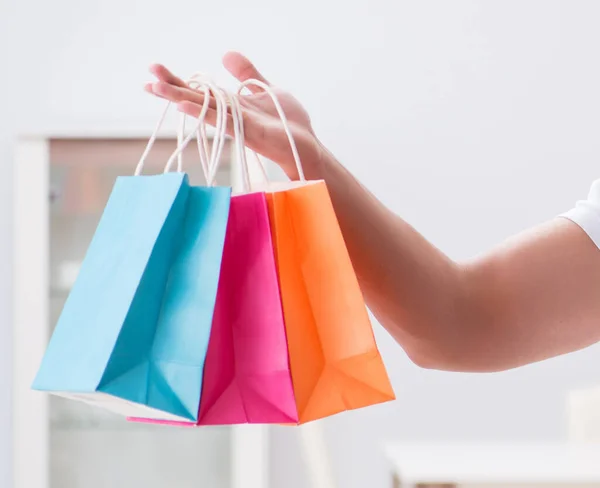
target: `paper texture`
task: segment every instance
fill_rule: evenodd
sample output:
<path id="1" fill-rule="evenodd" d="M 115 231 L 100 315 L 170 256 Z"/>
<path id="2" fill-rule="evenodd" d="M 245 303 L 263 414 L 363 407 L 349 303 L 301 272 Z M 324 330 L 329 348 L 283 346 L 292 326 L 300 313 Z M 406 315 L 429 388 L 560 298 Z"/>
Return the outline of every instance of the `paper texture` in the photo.
<path id="1" fill-rule="evenodd" d="M 348 410 L 393 400 L 395 396 L 376 344 L 366 307 L 324 181 L 303 185 L 297 185 L 291 189 L 267 193 L 271 227 L 274 240 L 294 390 L 300 424 Z"/>
<path id="2" fill-rule="evenodd" d="M 190 188 L 186 175 L 178 172 L 161 175 L 118 178 L 79 273 L 56 327 L 34 384 L 35 389 L 67 393 L 88 394 L 100 392 L 180 418 L 196 421 L 198 412 L 201 382 L 214 309 L 230 201 L 230 188 Z"/>
<path id="3" fill-rule="evenodd" d="M 232 197 L 214 319 L 204 374 L 198 425 L 213 425 L 255 423 L 290 423 L 298 420 L 291 378 L 285 330 L 269 224 L 267 207 L 264 192 Z"/>

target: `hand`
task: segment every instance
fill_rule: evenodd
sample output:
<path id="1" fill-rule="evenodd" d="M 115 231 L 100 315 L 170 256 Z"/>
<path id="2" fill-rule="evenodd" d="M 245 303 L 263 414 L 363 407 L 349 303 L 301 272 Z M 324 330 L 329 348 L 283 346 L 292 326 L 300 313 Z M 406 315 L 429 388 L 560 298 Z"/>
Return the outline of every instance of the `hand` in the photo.
<path id="1" fill-rule="evenodd" d="M 291 179 L 298 179 L 298 174 L 289 142 L 278 114 L 270 96 L 259 87 L 249 86 L 251 94 L 239 96 L 243 117 L 246 146 L 280 165 Z M 322 159 L 324 152 L 312 129 L 309 116 L 300 103 L 289 93 L 273 88 L 284 111 L 298 150 L 305 173 Z M 149 70 L 159 81 L 145 85 L 146 91 L 177 104 L 178 109 L 188 115 L 197 118 L 200 114 L 204 99 L 203 93 L 188 87 L 186 83 L 161 65 L 152 65 Z M 252 78 L 269 84 L 248 59 L 238 53 L 227 53 L 223 59 L 224 67 L 241 82 Z M 205 119 L 208 124 L 216 125 L 216 102 L 212 99 Z M 226 128 L 229 134 L 234 135 L 231 114 Z"/>

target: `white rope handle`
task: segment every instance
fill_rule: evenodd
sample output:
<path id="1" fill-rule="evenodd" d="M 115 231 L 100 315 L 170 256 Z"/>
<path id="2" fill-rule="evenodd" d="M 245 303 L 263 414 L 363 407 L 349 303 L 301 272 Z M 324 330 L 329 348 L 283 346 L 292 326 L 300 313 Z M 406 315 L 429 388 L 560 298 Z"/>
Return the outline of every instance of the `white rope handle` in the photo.
<path id="1" fill-rule="evenodd" d="M 220 162 L 226 136 L 228 116 L 228 106 L 231 106 L 233 126 L 237 155 L 241 169 L 244 191 L 249 191 L 251 187 L 245 147 L 243 115 L 238 96 L 228 93 L 220 88 L 210 79 L 201 73 L 196 73 L 187 82 L 189 87 L 203 93 L 204 99 L 197 123 L 193 130 L 185 138 L 185 114 L 183 114 L 177 136 L 178 146 L 169 158 L 165 166 L 164 173 L 169 172 L 175 160 L 177 160 L 177 172 L 183 172 L 182 153 L 192 138 L 196 136 L 201 165 L 208 185 L 213 186 Z M 291 148 L 300 181 L 305 181 L 305 177 L 299 154 L 284 111 L 276 95 L 269 85 L 259 80 L 250 79 L 243 82 L 238 91 L 239 95 L 243 89 L 251 85 L 259 86 L 269 95 L 273 102 L 280 118 Z M 159 131 L 163 124 L 171 102 L 169 102 L 162 114 L 152 134 L 136 168 L 134 175 L 140 175 L 146 159 L 156 140 Z M 209 109 L 211 95 L 215 97 L 216 107 L 215 133 L 209 158 L 205 119 Z M 259 164 L 263 176 L 268 182 L 268 176 L 261 160 L 254 151 L 253 153 Z"/>
<path id="2" fill-rule="evenodd" d="M 202 86 L 207 86 L 209 90 L 208 98 L 212 92 L 217 105 L 216 110 L 217 114 L 216 118 L 215 129 L 216 129 L 211 152 L 211 156 L 207 170 L 208 177 L 212 182 L 211 173 L 211 168 L 215 168 L 214 172 L 216 173 L 216 167 L 220 162 L 226 136 L 227 120 L 227 103 L 226 94 L 208 77 L 204 73 L 196 72 L 191 79 L 190 88 L 195 89 Z M 201 126 L 203 143 L 205 151 L 207 152 L 208 144 L 205 129 L 205 125 Z M 206 94 L 204 96 L 206 102 Z"/>
<path id="3" fill-rule="evenodd" d="M 208 181 L 208 173 L 209 169 L 208 152 L 205 124 L 202 124 L 196 134 L 197 148 L 203 173 L 206 181 Z M 182 144 L 185 137 L 185 131 L 187 115 L 183 113 L 180 116 L 180 124 L 177 136 L 178 146 Z M 182 167 L 181 157 L 182 159 L 182 153 L 180 153 L 177 158 L 178 162 L 178 168 Z"/>
<path id="4" fill-rule="evenodd" d="M 163 124 L 172 102 L 169 102 L 163 111 L 156 126 L 136 167 L 134 174 L 136 176 L 140 175 L 142 171 L 148 155 L 153 147 L 159 132 Z M 178 163 L 177 168 L 178 172 L 182 172 L 183 168 L 182 153 L 191 138 L 182 140 L 181 131 L 180 127 L 180 133 L 178 133 L 178 146 L 169 159 L 167 165 L 169 169 L 175 159 L 177 159 Z M 191 133 L 192 137 L 199 131 L 204 124 L 204 119 L 209 107 L 208 101 L 210 97 L 206 95 L 205 102 L 203 105 L 199 116 L 197 125 Z M 203 91 L 208 95 L 208 89 L 203 87 Z"/>
<path id="5" fill-rule="evenodd" d="M 238 94 L 241 94 L 242 90 L 248 86 L 253 85 L 263 89 L 270 97 L 274 104 L 280 118 L 287 137 L 290 144 L 296 167 L 300 181 L 306 181 L 300 157 L 284 111 L 277 97 L 277 96 L 269 85 L 259 80 L 253 79 L 248 79 L 242 83 L 238 90 Z M 266 172 L 261 163 L 261 168 L 264 176 L 266 177 Z M 260 160 L 257 155 L 258 162 L 260 162 Z"/>
<path id="6" fill-rule="evenodd" d="M 208 140 L 206 132 L 206 124 L 201 124 L 200 130 L 197 134 L 197 145 L 201 160 L 202 167 L 205 175 L 205 179 L 208 183 L 209 175 L 210 161 L 208 155 Z M 200 73 L 195 73 L 188 84 L 192 88 L 197 89 L 201 86 L 197 80 L 200 76 Z M 184 132 L 185 126 L 186 114 L 182 113 L 181 120 L 181 125 Z M 202 86 L 205 97 L 210 95 L 210 87 Z M 213 146 L 213 152 L 215 147 Z"/>
<path id="7" fill-rule="evenodd" d="M 177 172 L 183 172 L 183 168 L 179 165 L 181 160 L 180 156 L 185 149 L 189 143 L 197 134 L 200 130 L 201 126 L 205 123 L 204 120 L 206 114 L 208 110 L 208 103 L 204 103 L 203 107 L 197 123 L 193 130 L 181 142 L 176 149 L 169 158 L 165 166 L 164 173 L 169 172 L 171 167 L 173 163 L 177 158 L 178 164 Z"/>
<path id="8" fill-rule="evenodd" d="M 192 78 L 189 84 L 190 88 L 196 89 L 200 86 L 206 86 L 215 98 L 217 106 L 217 119 L 215 124 L 216 130 L 212 154 L 207 166 L 207 180 L 211 185 L 215 181 L 219 165 L 221 161 L 221 156 L 223 143 L 226 136 L 227 124 L 227 113 L 228 107 L 231 107 L 231 113 L 236 153 L 242 176 L 244 193 L 250 191 L 250 181 L 245 154 L 245 141 L 242 110 L 237 96 L 219 88 L 214 82 L 201 73 L 196 73 Z M 207 153 L 207 143 L 205 133 L 201 136 L 204 148 L 199 140 L 199 152 L 203 150 Z M 200 131 L 204 130 L 206 125 L 202 125 Z"/>
<path id="9" fill-rule="evenodd" d="M 165 172 L 169 171 L 174 161 L 189 142 L 194 135 L 197 135 L 198 148 L 205 173 L 206 180 L 208 186 L 213 186 L 218 166 L 220 162 L 226 136 L 227 118 L 227 102 L 221 89 L 217 86 L 211 80 L 201 73 L 196 73 L 190 79 L 188 86 L 196 91 L 202 88 L 204 95 L 204 101 L 199 119 L 199 123 L 194 130 L 181 142 L 179 147 L 170 157 L 165 168 Z M 216 129 L 212 147 L 210 161 L 206 162 L 208 145 L 205 128 L 204 119 L 208 110 L 211 96 L 211 92 L 215 99 L 217 106 Z"/>
<path id="10" fill-rule="evenodd" d="M 246 159 L 244 126 L 243 119 L 243 114 L 239 100 L 237 96 L 233 94 L 229 94 L 231 106 L 234 134 L 238 162 L 241 171 L 244 193 L 251 191 L 251 185 L 248 167 Z"/>
<path id="11" fill-rule="evenodd" d="M 196 73 L 186 82 L 190 88 L 203 92 L 204 100 L 196 125 L 187 137 L 184 137 L 186 115 L 182 114 L 177 136 L 178 146 L 169 158 L 165 166 L 164 173 L 169 172 L 175 160 L 177 160 L 177 172 L 183 172 L 182 152 L 194 136 L 196 136 L 199 155 L 202 168 L 208 186 L 212 186 L 223 149 L 226 136 L 227 114 L 227 102 L 222 92 L 211 80 L 201 73 Z M 206 133 L 206 127 L 205 118 L 210 106 L 211 91 L 217 103 L 216 113 L 217 111 L 216 129 L 210 157 L 208 155 L 208 139 Z M 137 166 L 134 174 L 138 176 L 142 172 L 146 159 L 156 140 L 172 102 L 168 102 L 150 138 Z"/>

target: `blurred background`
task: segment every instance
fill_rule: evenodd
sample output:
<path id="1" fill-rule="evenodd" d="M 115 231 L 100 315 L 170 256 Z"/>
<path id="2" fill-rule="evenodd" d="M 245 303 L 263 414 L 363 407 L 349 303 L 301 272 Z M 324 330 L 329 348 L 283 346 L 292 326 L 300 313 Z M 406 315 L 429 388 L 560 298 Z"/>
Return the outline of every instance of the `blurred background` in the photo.
<path id="1" fill-rule="evenodd" d="M 142 91 L 150 62 L 162 62 L 184 77 L 198 70 L 211 73 L 225 86 L 235 86 L 219 63 L 222 55 L 233 48 L 246 54 L 271 82 L 290 91 L 306 105 L 320 139 L 371 191 L 445 252 L 459 260 L 482 252 L 509 236 L 569 209 L 586 194 L 592 181 L 600 176 L 600 29 L 600 3 L 593 0 L 505 0 L 501 1 L 433 0 L 306 0 L 300 3 L 267 0 L 212 2 L 205 0 L 105 0 L 99 3 L 70 0 L 0 0 L 0 488 L 13 487 L 13 301 L 13 257 L 15 148 L 19 137 L 92 137 L 150 133 L 164 105 Z M 327 419 L 322 426 L 337 485 L 349 488 L 391 486 L 392 463 L 386 455 L 387 443 L 466 443 L 477 445 L 554 445 L 569 439 L 568 399 L 571 391 L 600 385 L 600 346 L 509 372 L 483 375 L 441 373 L 417 368 L 377 323 L 375 333 L 398 396 L 395 402 Z M 53 206 L 49 231 L 81 237 L 77 248 L 61 254 L 71 244 L 62 242 L 50 253 L 61 258 L 67 283 L 79 250 L 92 237 L 94 217 L 84 218 L 91 209 L 100 209 L 115 175 L 132 173 L 137 160 L 119 161 L 119 170 L 86 166 L 85 150 L 80 165 L 68 171 L 59 164 L 48 174 L 62 195 L 70 173 L 75 189 L 87 185 L 86 198 Z M 52 445 L 55 466 L 60 467 L 60 449 L 84 454 L 63 462 L 68 481 L 59 471 L 50 487 L 152 486 L 136 476 L 94 482 L 94 470 L 103 470 L 118 443 L 114 437 Z M 210 459 L 189 476 L 207 476 L 193 483 L 163 473 L 160 486 L 228 487 L 225 435 L 216 430 L 196 430 L 203 442 L 188 439 L 182 452 L 187 463 Z M 311 486 L 294 429 L 270 429 L 269 480 L 272 487 L 304 488 Z M 156 436 L 147 432 L 128 448 L 140 463 L 161 463 L 151 445 Z M 61 417 L 55 426 L 74 427 Z M 166 442 L 183 445 L 182 436 Z M 73 207 L 77 216 L 65 222 Z M 210 468 L 226 474 L 212 477 Z"/>

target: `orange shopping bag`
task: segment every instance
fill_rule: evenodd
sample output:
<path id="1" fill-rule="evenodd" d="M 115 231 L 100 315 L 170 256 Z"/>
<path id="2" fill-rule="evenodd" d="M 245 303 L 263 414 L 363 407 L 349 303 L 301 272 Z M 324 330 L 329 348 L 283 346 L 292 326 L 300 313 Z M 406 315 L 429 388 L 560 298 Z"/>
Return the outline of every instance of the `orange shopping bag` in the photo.
<path id="1" fill-rule="evenodd" d="M 299 421 L 303 423 L 345 411 L 394 400 L 395 396 L 375 340 L 365 303 L 324 181 L 305 181 L 298 153 L 281 107 L 267 86 L 254 80 L 244 83 L 259 85 L 271 95 L 288 134 L 301 181 L 297 182 L 267 184 L 267 200 L 281 293 L 293 385 Z"/>

